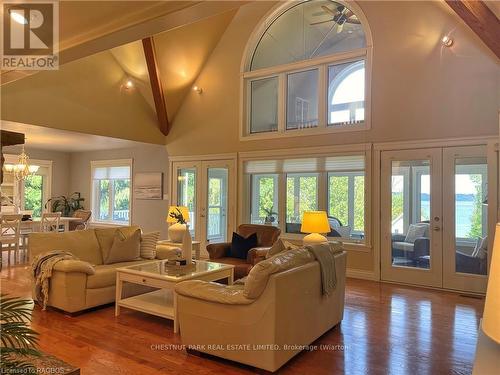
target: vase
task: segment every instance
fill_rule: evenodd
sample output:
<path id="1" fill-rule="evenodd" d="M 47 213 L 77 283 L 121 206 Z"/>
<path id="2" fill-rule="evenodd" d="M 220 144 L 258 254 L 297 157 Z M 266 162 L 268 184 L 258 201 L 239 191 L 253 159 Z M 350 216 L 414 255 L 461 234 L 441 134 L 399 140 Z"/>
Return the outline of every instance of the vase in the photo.
<path id="1" fill-rule="evenodd" d="M 171 225 L 170 225 L 168 229 L 168 233 L 169 239 L 170 241 L 178 243 L 182 243 L 183 241 L 185 231 L 186 233 L 187 225 L 185 224 L 175 223 Z"/>
<path id="2" fill-rule="evenodd" d="M 192 240 L 188 225 L 186 225 L 183 239 L 182 244 L 182 258 L 186 260 L 188 266 L 192 261 Z"/>

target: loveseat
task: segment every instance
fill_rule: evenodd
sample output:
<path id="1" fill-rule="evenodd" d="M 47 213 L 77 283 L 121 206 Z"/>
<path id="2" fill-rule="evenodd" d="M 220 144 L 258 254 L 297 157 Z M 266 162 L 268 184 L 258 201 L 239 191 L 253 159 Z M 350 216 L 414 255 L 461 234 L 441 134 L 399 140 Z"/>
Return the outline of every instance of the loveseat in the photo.
<path id="1" fill-rule="evenodd" d="M 29 234 L 28 248 L 30 263 L 36 255 L 54 250 L 61 250 L 70 252 L 80 260 L 62 260 L 55 264 L 50 282 L 49 297 L 48 305 L 70 313 L 74 313 L 94 307 L 114 302 L 115 298 L 116 270 L 117 268 L 153 261 L 149 259 L 138 258 L 127 261 L 109 264 L 104 264 L 103 260 L 110 252 L 117 228 L 98 228 L 77 231 L 61 232 L 39 232 Z M 126 237 L 141 229 L 136 226 L 120 227 L 119 229 Z M 130 295 L 140 291 L 135 291 L 131 288 L 126 293 Z M 169 256 L 161 253 L 163 259 Z M 170 252 L 171 256 L 175 256 L 175 252 Z"/>
<path id="2" fill-rule="evenodd" d="M 178 313 L 182 342 L 187 348 L 238 362 L 269 371 L 276 371 L 290 359 L 330 329 L 340 323 L 343 317 L 346 269 L 346 252 L 341 249 L 335 254 L 336 288 L 328 295 L 322 294 L 322 284 L 319 264 L 307 249 L 300 248 L 282 252 L 268 259 L 262 261 L 252 268 L 244 284 L 229 286 L 197 280 L 181 282 L 176 287 Z"/>

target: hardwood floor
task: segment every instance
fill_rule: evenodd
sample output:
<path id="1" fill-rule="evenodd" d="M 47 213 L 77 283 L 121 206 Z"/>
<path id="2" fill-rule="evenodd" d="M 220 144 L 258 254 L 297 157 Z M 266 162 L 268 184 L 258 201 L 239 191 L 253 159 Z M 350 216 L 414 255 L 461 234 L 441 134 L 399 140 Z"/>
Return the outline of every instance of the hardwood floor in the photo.
<path id="1" fill-rule="evenodd" d="M 280 370 L 280 374 L 450 374 L 471 374 L 477 337 L 477 329 L 483 309 L 483 300 L 461 296 L 457 294 L 353 279 L 347 280 L 345 315 L 341 325 L 328 332 L 316 341 L 315 345 L 331 345 L 317 350 L 302 352 Z M 202 358 L 188 354 L 175 346 L 181 344 L 180 336 L 173 333 L 173 326 L 171 321 L 124 309 L 120 318 L 114 318 L 114 307 L 106 307 L 74 317 L 70 317 L 55 311 L 42 311 L 36 306 L 33 315 L 33 328 L 39 332 L 41 349 L 73 365 L 80 367 L 83 375 L 139 374 L 143 375 L 164 373 L 173 374 L 254 374 L 254 369 L 214 358 Z M 16 296 L 31 297 L 28 266 L 17 266 L 4 269 L 1 273 L 1 291 Z"/>

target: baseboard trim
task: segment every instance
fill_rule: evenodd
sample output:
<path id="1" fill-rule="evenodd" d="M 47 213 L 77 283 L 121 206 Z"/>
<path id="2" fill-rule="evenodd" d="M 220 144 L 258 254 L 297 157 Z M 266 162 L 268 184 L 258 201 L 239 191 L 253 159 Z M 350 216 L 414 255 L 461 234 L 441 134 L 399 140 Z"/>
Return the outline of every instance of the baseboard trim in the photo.
<path id="1" fill-rule="evenodd" d="M 379 281 L 374 272 L 373 271 L 354 269 L 348 268 L 346 272 L 346 276 L 350 278 L 362 279 L 367 280 L 375 281 Z"/>

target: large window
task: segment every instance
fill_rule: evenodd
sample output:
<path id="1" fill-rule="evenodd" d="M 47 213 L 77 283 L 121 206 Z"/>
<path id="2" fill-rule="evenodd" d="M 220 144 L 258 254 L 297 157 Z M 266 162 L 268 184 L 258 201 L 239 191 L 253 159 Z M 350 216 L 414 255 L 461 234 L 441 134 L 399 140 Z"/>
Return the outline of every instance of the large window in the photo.
<path id="1" fill-rule="evenodd" d="M 356 155 L 330 156 L 321 156 L 302 158 L 286 158 L 266 160 L 250 160 L 245 162 L 244 171 L 249 195 L 250 219 L 252 223 L 275 225 L 280 227 L 284 233 L 293 234 L 300 234 L 302 216 L 305 211 L 318 210 L 324 210 L 328 213 L 330 224 L 330 237 L 340 237 L 344 240 L 351 241 L 363 241 L 365 234 L 365 207 L 366 203 L 365 194 L 365 155 Z"/>
<path id="2" fill-rule="evenodd" d="M 91 162 L 92 176 L 92 210 L 93 214 L 92 219 L 95 222 L 115 224 L 130 224 L 131 194 L 131 160 L 112 160 L 108 161 L 95 161 Z"/>
<path id="3" fill-rule="evenodd" d="M 291 2 L 280 7 L 261 27 L 249 44 L 245 69 L 243 73 L 244 87 L 244 112 L 242 137 L 293 135 L 297 136 L 306 131 L 309 133 L 364 129 L 368 127 L 365 84 L 367 80 L 365 67 L 369 62 L 371 46 L 367 42 L 364 28 L 359 17 L 360 11 L 352 3 L 349 9 L 345 4 L 327 0 L 311 0 L 299 2 Z"/>

